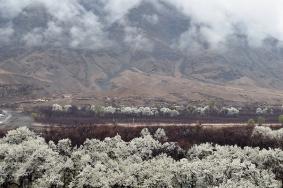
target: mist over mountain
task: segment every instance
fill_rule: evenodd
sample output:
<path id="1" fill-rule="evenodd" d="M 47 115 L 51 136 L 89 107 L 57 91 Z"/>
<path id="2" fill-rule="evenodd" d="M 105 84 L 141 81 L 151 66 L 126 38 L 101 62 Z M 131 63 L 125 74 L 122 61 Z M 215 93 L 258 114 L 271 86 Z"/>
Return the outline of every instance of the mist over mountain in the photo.
<path id="1" fill-rule="evenodd" d="M 30 84 L 42 89 L 46 95 L 54 93 L 70 93 L 86 96 L 92 95 L 125 98 L 160 98 L 172 101 L 203 100 L 245 101 L 254 102 L 262 101 L 269 102 L 283 101 L 283 50 L 282 46 L 283 28 L 281 23 L 283 2 L 275 0 L 268 0 L 259 1 L 251 0 L 242 7 L 243 3 L 235 0 L 228 1 L 218 0 L 208 2 L 203 0 L 176 1 L 168 0 L 65 0 L 58 1 L 49 0 L 0 0 L 0 84 Z"/>

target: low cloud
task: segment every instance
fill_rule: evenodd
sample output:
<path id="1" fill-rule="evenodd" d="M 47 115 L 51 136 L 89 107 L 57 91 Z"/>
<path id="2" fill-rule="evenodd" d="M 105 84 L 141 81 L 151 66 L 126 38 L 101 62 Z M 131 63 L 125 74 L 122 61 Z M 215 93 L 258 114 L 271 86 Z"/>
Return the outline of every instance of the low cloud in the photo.
<path id="1" fill-rule="evenodd" d="M 283 0 L 247 0 L 249 1 L 241 0 L 215 0 L 211 1 L 203 0 L 189 0 L 185 1 L 181 0 L 165 0 L 176 7 L 187 16 L 191 17 L 192 23 L 191 27 L 195 28 L 188 28 L 187 35 L 191 36 L 198 35 L 191 32 L 198 31 L 210 44 L 216 45 L 226 40 L 229 35 L 233 34 L 237 31 L 247 36 L 248 40 L 251 45 L 260 45 L 262 41 L 267 37 L 273 37 L 282 40 L 283 38 L 283 15 L 282 11 L 283 5 Z M 184 39 L 185 34 L 181 37 Z"/>
<path id="2" fill-rule="evenodd" d="M 143 15 L 143 18 L 148 22 L 152 24 L 157 24 L 159 20 L 159 17 L 155 14 L 151 14 L 153 15 Z"/>
<path id="3" fill-rule="evenodd" d="M 107 17 L 109 22 L 112 23 L 121 19 L 123 19 L 123 18 L 129 11 L 130 10 L 138 6 L 142 1 L 143 0 L 106 0 L 105 7 L 106 12 L 108 13 L 108 17 Z"/>
<path id="4" fill-rule="evenodd" d="M 139 50 L 148 51 L 152 51 L 154 47 L 154 44 L 146 37 L 142 31 L 135 27 L 131 27 L 127 26 L 126 28 L 125 26 L 125 38 L 124 40 L 126 44 L 132 48 L 132 50 Z"/>
<path id="5" fill-rule="evenodd" d="M 92 12 L 87 10 L 81 5 L 79 1 L 73 0 L 62 0 L 58 1 L 52 0 L 25 0 L 21 1 L 11 0 L 2 0 L 0 3 L 0 14 L 2 19 L 8 22 L 13 22 L 13 20 L 19 16 L 23 16 L 31 13 L 32 15 L 22 22 L 38 22 L 37 16 L 43 16 L 41 15 L 37 15 L 38 13 L 32 14 L 32 10 L 43 6 L 42 10 L 46 10 L 48 15 L 48 23 L 39 23 L 40 27 L 33 28 L 27 33 L 23 33 L 22 36 L 21 41 L 30 46 L 37 46 L 51 43 L 59 46 L 68 45 L 69 47 L 80 48 L 87 48 L 94 49 L 106 47 L 110 43 L 107 39 L 107 33 L 103 31 L 105 26 L 100 21 L 98 17 Z M 18 28 L 15 24 L 13 28 Z"/>
<path id="6" fill-rule="evenodd" d="M 72 26 L 70 30 L 71 40 L 70 46 L 75 48 L 79 47 L 84 48 L 91 48 L 91 49 L 107 47 L 110 43 L 105 34 L 103 30 L 103 26 L 99 21 L 96 15 L 95 16 L 92 12 L 88 12 L 85 14 L 83 14 L 81 18 L 79 18 L 76 25 Z"/>
<path id="7" fill-rule="evenodd" d="M 8 27 L 0 28 L 0 44 L 1 46 L 6 44 L 9 43 L 14 32 L 13 28 L 10 26 L 6 26 Z"/>
<path id="8" fill-rule="evenodd" d="M 124 42 L 128 45 L 132 46 L 137 49 L 151 49 L 155 46 L 147 37 L 144 31 L 136 25 L 134 26 L 128 23 L 126 17 L 130 10 L 137 7 L 143 2 L 150 2 L 156 7 L 161 3 L 167 3 L 174 7 L 185 16 L 190 18 L 190 26 L 179 37 L 173 45 L 183 49 L 188 49 L 200 46 L 211 47 L 217 47 L 226 42 L 227 38 L 236 33 L 239 33 L 246 36 L 247 40 L 250 45 L 259 46 L 265 38 L 272 37 L 283 41 L 283 14 L 281 10 L 283 9 L 283 0 L 228 0 L 215 0 L 211 1 L 203 0 L 161 0 L 159 1 L 153 0 L 54 0 L 0 0 L 0 42 L 3 44 L 9 43 L 14 34 L 22 35 L 21 41 L 30 46 L 36 46 L 51 43 L 56 46 L 66 46 L 76 48 L 84 48 L 97 49 L 111 46 L 115 41 L 110 40 L 108 34 L 108 29 L 115 23 L 120 23 L 124 28 L 125 33 Z M 46 23 L 24 32 L 17 31 L 17 26 L 13 22 L 20 15 L 30 14 L 31 9 L 38 6 L 44 8 L 48 14 Z M 159 23 L 160 19 L 157 13 L 145 13 L 142 19 L 154 25 Z M 27 21 L 36 22 L 39 15 L 32 15 Z"/>

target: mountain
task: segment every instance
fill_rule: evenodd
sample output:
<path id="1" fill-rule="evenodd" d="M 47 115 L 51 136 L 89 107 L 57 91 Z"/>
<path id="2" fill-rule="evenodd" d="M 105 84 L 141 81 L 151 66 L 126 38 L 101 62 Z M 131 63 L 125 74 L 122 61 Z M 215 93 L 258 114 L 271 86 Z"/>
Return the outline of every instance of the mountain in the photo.
<path id="1" fill-rule="evenodd" d="M 157 5 L 148 1 L 144 1 L 132 8 L 119 19 L 108 20 L 104 5 L 100 2 L 83 0 L 81 5 L 86 13 L 67 21 L 57 15 L 51 14 L 49 8 L 40 3 L 27 6 L 19 13 L 13 17 L 8 18 L 2 15 L 0 19 L 0 28 L 13 28 L 9 41 L 2 40 L 0 47 L 0 84 L 13 87 L 27 85 L 32 90 L 29 95 L 34 97 L 67 94 L 72 94 L 79 97 L 92 96 L 100 98 L 107 96 L 125 100 L 139 101 L 148 100 L 163 100 L 179 103 L 194 100 L 212 100 L 228 102 L 246 102 L 283 103 L 283 48 L 280 47 L 281 41 L 271 37 L 265 39 L 261 45 L 256 46 L 250 45 L 246 35 L 236 32 L 228 36 L 226 40 L 215 47 L 202 35 L 200 30 L 203 26 L 196 23 L 188 16 L 170 4 L 160 1 Z"/>

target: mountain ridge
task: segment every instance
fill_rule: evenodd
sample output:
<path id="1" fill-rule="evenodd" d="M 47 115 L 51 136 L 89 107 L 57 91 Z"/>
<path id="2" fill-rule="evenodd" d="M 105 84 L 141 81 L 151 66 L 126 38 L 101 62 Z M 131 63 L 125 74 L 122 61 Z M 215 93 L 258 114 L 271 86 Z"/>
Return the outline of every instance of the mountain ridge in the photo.
<path id="1" fill-rule="evenodd" d="M 107 22 L 101 18 L 106 15 L 101 8 L 89 5 L 88 1 L 84 1 L 86 7 L 88 5 L 88 18 L 78 21 L 78 26 L 73 26 L 66 22 L 61 23 L 68 29 L 59 34 L 61 28 L 55 23 L 57 18 L 49 14 L 45 8 L 39 5 L 26 8 L 19 15 L 12 19 L 14 32 L 14 37 L 8 44 L 2 44 L 0 51 L 0 83 L 13 85 L 18 84 L 28 84 L 41 89 L 40 96 L 45 95 L 72 93 L 79 96 L 108 96 L 120 98 L 160 98 L 171 101 L 212 100 L 242 102 L 256 102 L 283 103 L 283 98 L 281 94 L 283 90 L 283 49 L 279 45 L 280 41 L 270 37 L 265 40 L 261 46 L 250 46 L 245 35 L 238 33 L 229 36 L 226 41 L 221 43 L 216 47 L 212 46 L 202 35 L 200 31 L 195 31 L 193 36 L 187 37 L 187 32 L 192 32 L 192 27 L 201 29 L 202 25 L 194 26 L 190 18 L 171 6 L 164 4 L 156 6 L 149 2 L 145 2 L 133 8 L 119 20 L 112 23 L 100 31 L 94 32 L 93 29 L 100 26 L 99 22 L 92 20 L 102 20 L 101 23 Z M 176 45 L 189 39 L 190 43 L 184 49 Z M 59 37 L 49 36 L 50 28 L 58 32 Z M 0 26 L 8 25 L 3 17 Z M 106 34 L 110 39 L 101 40 L 97 38 L 105 38 Z M 71 36 L 72 40 L 67 46 L 68 40 Z M 80 33 L 75 37 L 71 35 L 75 33 Z M 82 33 L 80 29 L 86 29 Z"/>

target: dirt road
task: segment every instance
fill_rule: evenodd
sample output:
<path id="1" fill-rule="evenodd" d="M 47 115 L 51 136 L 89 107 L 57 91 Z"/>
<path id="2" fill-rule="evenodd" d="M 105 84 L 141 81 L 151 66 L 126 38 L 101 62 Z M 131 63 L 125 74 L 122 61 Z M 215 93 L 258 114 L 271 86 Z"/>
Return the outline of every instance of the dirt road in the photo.
<path id="1" fill-rule="evenodd" d="M 33 123 L 33 119 L 29 116 L 28 115 L 18 111 L 7 110 L 3 110 L 2 117 L 0 114 L 0 128 L 14 128 L 23 126 L 30 127 L 31 127 Z"/>
<path id="2" fill-rule="evenodd" d="M 8 122 L 8 121 L 12 116 L 11 112 L 7 111 L 8 110 L 3 110 L 1 114 L 0 115 L 0 125 L 5 123 Z"/>

